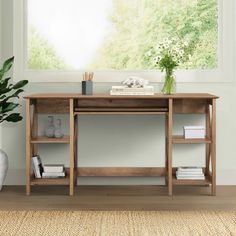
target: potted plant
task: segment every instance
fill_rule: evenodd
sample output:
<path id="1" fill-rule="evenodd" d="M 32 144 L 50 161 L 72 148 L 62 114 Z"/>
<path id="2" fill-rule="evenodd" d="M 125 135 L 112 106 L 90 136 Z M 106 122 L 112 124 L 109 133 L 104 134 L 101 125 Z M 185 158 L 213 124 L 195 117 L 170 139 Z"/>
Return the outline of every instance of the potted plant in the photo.
<path id="1" fill-rule="evenodd" d="M 146 54 L 147 58 L 151 60 L 152 68 L 158 68 L 165 72 L 165 78 L 164 85 L 162 89 L 162 93 L 165 94 L 174 94 L 176 91 L 176 83 L 174 73 L 174 69 L 178 67 L 181 63 L 186 62 L 186 61 L 191 59 L 191 54 L 189 54 L 188 42 L 183 42 L 179 39 L 175 38 L 171 39 L 166 39 L 162 42 L 151 48 Z"/>
<path id="2" fill-rule="evenodd" d="M 23 119 L 21 115 L 17 112 L 13 112 L 18 106 L 19 108 L 19 103 L 17 103 L 17 99 L 19 99 L 19 95 L 25 90 L 21 89 L 29 82 L 26 80 L 22 80 L 18 82 L 15 84 L 10 83 L 11 77 L 6 77 L 6 74 L 9 72 L 13 65 L 14 61 L 14 57 L 12 57 L 5 61 L 1 69 L 0 70 L 0 125 L 4 122 L 18 122 L 22 120 Z M 0 149 L 0 190 L 2 189 L 2 185 L 5 179 L 8 168 L 8 159 L 7 155 L 4 151 Z"/>

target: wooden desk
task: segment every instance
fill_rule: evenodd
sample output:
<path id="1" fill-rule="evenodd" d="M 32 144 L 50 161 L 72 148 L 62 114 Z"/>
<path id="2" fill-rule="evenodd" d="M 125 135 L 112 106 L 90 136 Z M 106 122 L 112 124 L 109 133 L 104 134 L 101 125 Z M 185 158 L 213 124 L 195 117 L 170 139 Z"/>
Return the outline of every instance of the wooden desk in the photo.
<path id="1" fill-rule="evenodd" d="M 216 102 L 217 96 L 204 93 L 190 94 L 185 93 L 183 94 L 167 95 L 157 94 L 153 96 L 113 96 L 101 94 L 92 95 L 87 96 L 79 94 L 36 94 L 25 97 L 26 101 L 26 194 L 29 195 L 32 185 L 69 185 L 69 194 L 74 195 L 74 188 L 77 184 L 77 176 L 164 176 L 166 181 L 169 195 L 172 196 L 173 189 L 173 185 L 211 185 L 211 194 L 216 195 Z M 77 167 L 77 123 L 77 119 L 78 115 L 101 115 L 121 115 L 165 115 L 165 167 L 140 168 L 83 168 Z M 31 158 L 33 154 L 38 154 L 38 144 L 42 143 L 68 143 L 70 146 L 70 165 L 67 170 L 67 177 L 62 179 L 34 179 L 31 168 Z M 172 168 L 172 146 L 175 144 L 201 144 L 205 144 L 206 148 L 205 154 L 206 162 L 204 170 L 206 176 L 205 180 L 177 180 L 175 176 L 176 168 Z M 183 114 L 205 114 L 206 135 L 205 139 L 186 139 L 182 136 L 172 136 L 173 118 L 174 113 Z M 68 113 L 70 117 L 70 134 L 61 139 L 41 137 L 38 136 L 38 113 Z"/>

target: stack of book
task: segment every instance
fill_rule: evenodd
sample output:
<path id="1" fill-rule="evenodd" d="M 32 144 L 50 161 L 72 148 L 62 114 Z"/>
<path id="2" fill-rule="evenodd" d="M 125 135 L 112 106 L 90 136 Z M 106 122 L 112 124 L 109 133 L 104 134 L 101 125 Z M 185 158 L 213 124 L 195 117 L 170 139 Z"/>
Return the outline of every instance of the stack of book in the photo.
<path id="1" fill-rule="evenodd" d="M 65 177 L 65 170 L 64 165 L 44 165 L 43 168 L 42 178 L 58 178 Z"/>
<path id="2" fill-rule="evenodd" d="M 176 172 L 176 178 L 179 180 L 204 180 L 205 178 L 203 171 L 204 170 L 200 167 L 179 167 Z"/>
<path id="3" fill-rule="evenodd" d="M 39 155 L 36 155 L 32 157 L 32 166 L 35 177 L 36 178 L 58 178 L 65 177 L 65 170 L 64 165 L 42 165 L 42 163 L 41 159 Z"/>
<path id="4" fill-rule="evenodd" d="M 152 86 L 147 86 L 140 88 L 134 88 L 136 87 L 131 88 L 126 86 L 112 86 L 112 89 L 110 91 L 110 95 L 154 95 L 154 87 Z"/>

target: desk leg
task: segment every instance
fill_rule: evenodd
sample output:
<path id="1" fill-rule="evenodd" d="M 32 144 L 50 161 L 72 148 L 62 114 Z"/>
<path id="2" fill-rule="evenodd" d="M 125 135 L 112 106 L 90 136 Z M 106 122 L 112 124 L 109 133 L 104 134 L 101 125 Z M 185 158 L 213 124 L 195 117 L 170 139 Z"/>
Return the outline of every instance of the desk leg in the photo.
<path id="1" fill-rule="evenodd" d="M 73 99 L 70 99 L 70 115 L 69 113 L 70 119 L 70 183 L 69 192 L 70 196 L 73 196 L 74 194 L 74 154 L 75 156 L 74 148 L 74 144 L 75 136 L 74 138 L 75 133 L 74 126 L 74 103 Z"/>
<path id="2" fill-rule="evenodd" d="M 34 138 L 38 136 L 38 120 L 37 105 L 37 101 L 34 101 L 33 115 L 32 122 L 33 122 L 32 125 L 32 137 Z M 32 147 L 32 153 L 33 155 L 37 155 L 38 153 L 38 146 L 37 144 L 33 144 Z"/>
<path id="3" fill-rule="evenodd" d="M 165 115 L 165 168 L 166 172 L 165 179 L 165 186 L 169 185 L 168 184 L 168 115 Z"/>
<path id="4" fill-rule="evenodd" d="M 78 167 L 77 169 L 78 163 L 78 146 L 77 148 L 78 142 L 77 143 L 78 137 L 78 115 L 75 115 L 74 118 L 75 123 L 74 127 L 75 125 L 74 131 L 75 135 L 74 133 L 74 166 L 75 164 L 74 168 L 75 166 L 74 171 L 74 185 L 75 187 L 77 186 L 77 182 L 78 176 L 77 171 Z"/>
<path id="5" fill-rule="evenodd" d="M 172 174 L 172 135 L 173 111 L 173 99 L 169 99 L 169 104 L 168 121 L 168 153 L 167 151 L 168 155 L 168 192 L 169 196 L 172 196 L 173 192 Z"/>
<path id="6" fill-rule="evenodd" d="M 212 179 L 212 195 L 215 196 L 216 194 L 216 99 L 213 99 L 212 102 L 212 115 L 211 132 L 211 137 L 212 141 L 211 146 L 211 155 Z"/>
<path id="7" fill-rule="evenodd" d="M 26 118 L 25 116 L 26 122 L 26 195 L 30 195 L 31 186 L 30 182 L 31 166 L 31 154 L 32 150 L 31 145 L 31 125 L 30 108 L 30 99 L 26 99 Z"/>
<path id="8" fill-rule="evenodd" d="M 211 136 L 210 131 L 211 127 L 210 120 L 210 112 L 209 105 L 207 106 L 206 115 L 205 121 L 206 131 L 206 136 L 209 140 Z M 206 167 L 205 171 L 205 175 L 209 175 L 210 159 L 210 144 L 206 144 L 205 149 L 205 155 L 206 163 L 205 167 Z"/>

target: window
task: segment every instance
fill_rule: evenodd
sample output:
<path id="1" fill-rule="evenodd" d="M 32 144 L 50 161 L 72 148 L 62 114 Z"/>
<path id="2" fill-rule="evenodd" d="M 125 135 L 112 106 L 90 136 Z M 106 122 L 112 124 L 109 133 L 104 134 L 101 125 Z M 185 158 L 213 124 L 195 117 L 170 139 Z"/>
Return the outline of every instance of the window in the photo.
<path id="1" fill-rule="evenodd" d="M 48 78 L 56 79 L 65 78 L 79 80 L 80 75 L 83 70 L 94 70 L 98 76 L 106 81 L 119 81 L 129 74 L 137 74 L 153 81 L 160 81 L 161 75 L 152 65 L 144 55 L 162 39 L 176 37 L 189 43 L 189 53 L 191 57 L 191 63 L 183 63 L 177 73 L 183 81 L 200 81 L 204 82 L 219 77 L 220 79 L 229 78 L 231 72 L 232 58 L 230 47 L 233 36 L 233 31 L 227 23 L 233 19 L 233 10 L 234 1 L 212 0 L 182 0 L 176 1 L 166 0 L 47 0 L 20 0 L 15 2 L 15 19 L 22 19 L 15 22 L 15 27 L 21 23 L 21 27 L 15 30 L 17 35 L 21 36 L 15 48 L 23 60 L 20 70 L 24 74 L 41 81 Z M 23 44 L 19 50 L 19 41 Z M 112 79 L 106 79 L 112 75 Z M 16 11 L 17 6 L 21 8 Z"/>

